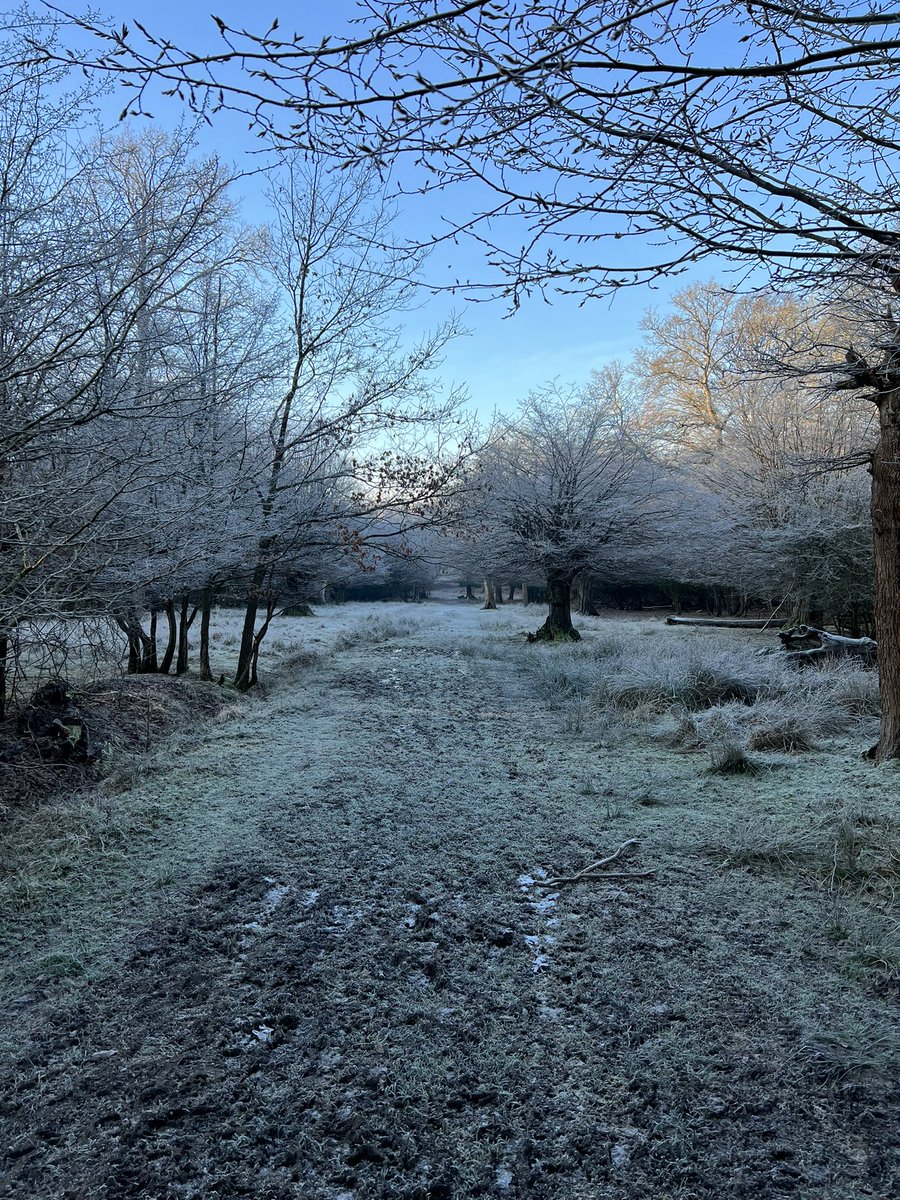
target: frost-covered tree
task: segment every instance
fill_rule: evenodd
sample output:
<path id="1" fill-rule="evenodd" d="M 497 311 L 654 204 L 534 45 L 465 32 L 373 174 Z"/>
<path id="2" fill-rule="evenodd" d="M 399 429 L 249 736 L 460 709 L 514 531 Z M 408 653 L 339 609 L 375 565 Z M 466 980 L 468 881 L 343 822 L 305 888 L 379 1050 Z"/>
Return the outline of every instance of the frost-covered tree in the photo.
<path id="1" fill-rule="evenodd" d="M 254 543 L 247 553 L 245 614 L 235 683 L 241 689 L 255 683 L 255 660 L 277 603 L 279 573 L 302 557 L 320 553 L 322 546 L 363 555 L 367 540 L 377 537 L 383 515 L 405 513 L 424 521 L 466 453 L 458 439 L 435 449 L 421 443 L 427 429 L 439 431 L 455 420 L 459 397 L 437 400 L 430 372 L 454 326 L 446 325 L 410 351 L 401 350 L 397 318 L 416 298 L 419 257 L 392 243 L 390 212 L 375 173 L 348 171 L 336 177 L 300 157 L 287 156 L 271 177 L 269 197 L 274 217 L 260 263 L 280 296 L 287 323 L 290 366 L 285 390 L 263 419 L 252 457 L 257 498 Z"/>
<path id="2" fill-rule="evenodd" d="M 538 573 L 546 581 L 549 613 L 537 636 L 542 639 L 578 639 L 571 617 L 572 585 L 576 578 L 607 556 L 642 539 L 662 513 L 659 498 L 660 472 L 652 463 L 645 446 L 615 398 L 595 388 L 563 391 L 553 385 L 530 394 L 514 417 L 502 421 L 482 466 L 487 480 L 480 514 L 495 554 L 515 570 Z"/>

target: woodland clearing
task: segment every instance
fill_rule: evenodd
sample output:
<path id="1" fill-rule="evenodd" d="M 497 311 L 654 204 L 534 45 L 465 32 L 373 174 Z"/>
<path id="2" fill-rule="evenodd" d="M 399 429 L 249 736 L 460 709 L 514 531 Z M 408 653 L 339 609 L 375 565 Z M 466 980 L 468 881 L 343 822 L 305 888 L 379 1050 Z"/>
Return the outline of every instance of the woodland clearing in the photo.
<path id="1" fill-rule="evenodd" d="M 0 1080 L 0 1197 L 18 1200 L 226 1200 L 467 1200 L 667 1200 L 790 1197 L 854 1200 L 899 1194 L 896 1003 L 900 962 L 894 894 L 900 872 L 897 768 L 860 761 L 873 736 L 874 679 L 854 665 L 788 677 L 773 657 L 756 655 L 772 634 L 665 628 L 661 619 L 581 618 L 578 645 L 524 645 L 539 612 L 513 604 L 491 613 L 448 597 L 418 606 L 382 604 L 281 621 L 267 642 L 274 672 L 263 697 L 224 692 L 205 728 L 177 728 L 148 751 L 112 754 L 100 785 L 3 818 Z M 559 882 L 637 839 L 606 871 L 653 873 L 645 878 Z"/>

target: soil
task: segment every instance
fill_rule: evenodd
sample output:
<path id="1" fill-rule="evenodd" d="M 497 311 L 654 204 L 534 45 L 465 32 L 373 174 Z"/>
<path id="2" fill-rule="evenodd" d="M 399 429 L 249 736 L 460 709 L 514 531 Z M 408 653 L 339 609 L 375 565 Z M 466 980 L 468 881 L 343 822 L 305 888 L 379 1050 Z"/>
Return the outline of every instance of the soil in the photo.
<path id="1" fill-rule="evenodd" d="M 264 702 L 247 705 L 157 762 L 113 803 L 146 814 L 111 857 L 101 839 L 83 848 L 83 868 L 53 904 L 21 894 L 6 922 L 0 1065 L 0 1197 L 21 1200 L 225 1200 L 466 1200 L 471 1196 L 537 1200 L 764 1200 L 780 1196 L 849 1200 L 899 1195 L 896 1088 L 877 1053 L 851 1055 L 852 1030 L 875 1046 L 897 1012 L 888 987 L 848 975 L 841 947 L 825 934 L 830 898 L 815 884 L 785 871 L 733 869 L 705 849 L 711 829 L 771 799 L 765 780 L 713 780 L 690 761 L 635 738 L 607 745 L 572 735 L 532 694 L 517 657 L 530 613 L 484 613 L 460 604 L 426 606 L 409 635 L 353 644 L 314 667 L 286 672 Z M 635 836 L 640 844 L 620 865 L 651 878 L 542 887 L 540 877 L 570 875 Z M 797 804 L 813 803 L 800 768 L 779 786 Z"/>

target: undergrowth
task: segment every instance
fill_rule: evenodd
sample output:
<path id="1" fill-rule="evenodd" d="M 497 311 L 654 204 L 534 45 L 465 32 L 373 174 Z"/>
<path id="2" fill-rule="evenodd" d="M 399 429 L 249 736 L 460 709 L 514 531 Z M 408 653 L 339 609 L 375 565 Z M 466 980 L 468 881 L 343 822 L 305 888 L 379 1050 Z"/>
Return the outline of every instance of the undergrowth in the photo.
<path id="1" fill-rule="evenodd" d="M 856 664 L 837 662 L 801 674 L 777 655 L 707 636 L 689 641 L 672 640 L 670 631 L 633 628 L 602 635 L 570 647 L 531 647 L 522 660 L 537 693 L 550 708 L 567 710 L 575 700 L 598 710 L 628 712 L 650 721 L 667 716 L 669 723 L 657 732 L 662 743 L 674 749 L 709 751 L 714 769 L 747 769 L 746 750 L 768 753 L 795 754 L 817 750 L 821 739 L 837 736 L 863 721 L 879 716 L 877 673 Z"/>

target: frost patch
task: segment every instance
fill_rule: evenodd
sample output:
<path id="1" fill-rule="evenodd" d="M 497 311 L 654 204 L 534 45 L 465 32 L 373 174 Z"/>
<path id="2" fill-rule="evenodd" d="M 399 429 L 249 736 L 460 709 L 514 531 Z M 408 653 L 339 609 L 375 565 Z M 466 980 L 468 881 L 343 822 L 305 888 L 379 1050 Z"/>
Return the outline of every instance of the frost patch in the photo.
<path id="1" fill-rule="evenodd" d="M 621 1169 L 625 1167 L 629 1164 L 631 1155 L 628 1147 L 622 1144 L 616 1144 L 611 1148 L 610 1157 L 611 1166 L 615 1169 Z"/>
<path id="2" fill-rule="evenodd" d="M 532 963 L 532 973 L 538 974 L 549 966 L 550 959 L 546 951 L 555 944 L 555 938 L 548 934 L 525 935 L 524 942 L 536 953 Z"/>
<path id="3" fill-rule="evenodd" d="M 264 920 L 271 916 L 282 903 L 291 890 L 289 885 L 275 885 L 268 889 L 262 899 L 262 906 L 258 918 L 260 920 Z M 264 882 L 274 884 L 274 880 L 265 877 Z"/>
<path id="4" fill-rule="evenodd" d="M 530 887 L 540 880 L 547 878 L 547 874 L 546 869 L 538 868 L 533 875 L 526 873 L 521 874 L 518 878 L 518 883 L 521 891 L 527 892 Z"/>
<path id="5" fill-rule="evenodd" d="M 497 1168 L 495 1177 L 498 1188 L 505 1190 L 511 1186 L 513 1181 L 513 1175 L 510 1169 L 504 1165 Z"/>
<path id="6" fill-rule="evenodd" d="M 354 909 L 348 906 L 340 905 L 335 905 L 332 909 L 333 924 L 328 927 L 330 932 L 347 932 L 356 926 L 364 915 L 362 909 Z"/>

